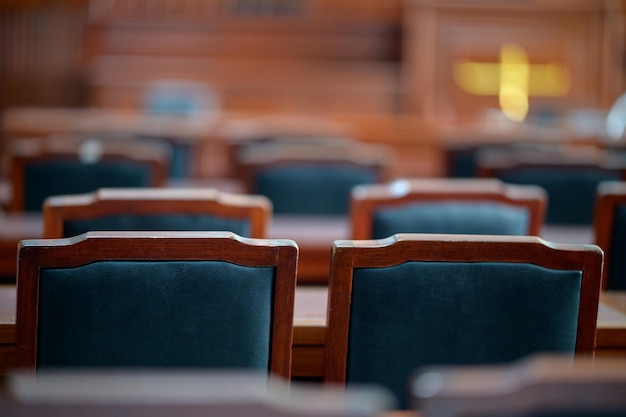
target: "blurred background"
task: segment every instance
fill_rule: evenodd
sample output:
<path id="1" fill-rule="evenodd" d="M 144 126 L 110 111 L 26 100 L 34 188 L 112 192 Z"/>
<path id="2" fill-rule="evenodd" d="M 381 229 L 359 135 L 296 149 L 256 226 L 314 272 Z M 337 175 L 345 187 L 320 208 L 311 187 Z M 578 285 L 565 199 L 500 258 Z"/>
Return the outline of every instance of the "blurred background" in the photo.
<path id="1" fill-rule="evenodd" d="M 92 108 L 129 112 L 202 114 L 201 136 L 213 138 L 236 137 L 241 120 L 278 115 L 282 119 L 270 121 L 274 126 L 286 123 L 293 134 L 294 117 L 312 118 L 316 129 L 325 123 L 344 123 L 352 130 L 349 135 L 363 141 L 389 143 L 399 151 L 394 174 L 405 176 L 438 176 L 446 174 L 446 150 L 451 144 L 499 141 L 513 142 L 559 140 L 597 143 L 607 138 L 605 123 L 608 113 L 624 89 L 624 0 L 539 0 L 531 2 L 502 1 L 426 0 L 7 0 L 0 2 L 0 110 L 3 114 L 3 138 L 36 133 L 25 128 L 43 124 L 63 123 L 62 114 L 15 112 L 27 108 Z M 225 177 L 233 174 L 219 141 L 205 148 L 192 172 L 199 177 Z M 235 121 L 221 130 L 216 128 L 216 122 Z M 621 135 L 619 122 L 612 135 Z"/>

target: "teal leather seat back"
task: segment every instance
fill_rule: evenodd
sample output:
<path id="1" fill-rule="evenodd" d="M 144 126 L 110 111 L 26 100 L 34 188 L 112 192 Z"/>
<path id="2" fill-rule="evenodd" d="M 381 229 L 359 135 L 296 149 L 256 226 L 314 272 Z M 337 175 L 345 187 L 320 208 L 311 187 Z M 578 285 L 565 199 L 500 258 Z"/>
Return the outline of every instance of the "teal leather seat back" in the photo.
<path id="1" fill-rule="evenodd" d="M 601 181 L 612 181 L 619 180 L 618 172 L 589 169 L 530 168 L 504 173 L 498 176 L 501 180 L 508 183 L 527 184 L 539 185 L 548 191 L 548 206 L 546 218 L 546 223 L 553 224 L 592 224 L 596 188 Z"/>
<path id="2" fill-rule="evenodd" d="M 392 390 L 404 407 L 408 407 L 407 382 L 412 372 L 425 365 L 490 364 L 509 362 L 538 352 L 575 353 L 578 316 L 582 277 L 582 271 L 560 271 L 523 263 L 407 262 L 396 266 L 380 268 L 356 268 L 353 275 L 348 350 L 347 383 L 378 383 Z"/>
<path id="3" fill-rule="evenodd" d="M 137 261 L 100 261 L 95 263 L 73 268 L 49 268 L 41 271 L 39 299 L 37 367 L 181 367 L 242 368 L 268 370 L 270 350 L 274 277 L 274 267 L 245 267 L 221 261 L 175 261 L 159 262 Z"/>
<path id="4" fill-rule="evenodd" d="M 64 237 L 75 236 L 90 231 L 160 231 L 185 231 L 189 230 L 202 231 L 230 231 L 244 237 L 250 237 L 250 222 L 246 219 L 240 219 L 198 214 L 194 215 L 188 214 L 177 214 L 173 213 L 158 215 L 133 215 L 129 214 L 104 216 L 94 219 L 65 221 L 64 226 Z"/>
<path id="5" fill-rule="evenodd" d="M 28 164 L 25 168 L 25 199 L 24 210 L 29 211 L 41 211 L 45 198 L 54 195 L 87 193 L 103 187 L 143 187 L 150 186 L 152 182 L 151 169 L 148 165 L 110 161 L 103 161 L 91 164 L 85 164 L 78 161 L 72 161 L 68 160 L 33 164 Z"/>
<path id="6" fill-rule="evenodd" d="M 397 233 L 439 233 L 472 234 L 519 235 L 527 234 L 530 215 L 526 209 L 495 203 L 448 201 L 437 203 L 418 203 L 397 207 L 391 207 L 379 210 L 374 213 L 372 234 L 374 239 L 385 238 Z"/>
<path id="7" fill-rule="evenodd" d="M 342 165 L 316 164 L 295 164 L 264 169 L 259 171 L 255 179 L 255 193 L 265 195 L 272 201 L 274 213 L 287 214 L 334 215 L 343 215 L 348 213 L 349 196 L 352 187 L 361 184 L 368 184 L 377 182 L 377 173 L 371 168 Z"/>
<path id="8" fill-rule="evenodd" d="M 621 206 L 616 208 L 611 236 L 610 251 L 608 258 L 608 264 L 607 289 L 612 290 L 626 290 L 626 206 Z"/>

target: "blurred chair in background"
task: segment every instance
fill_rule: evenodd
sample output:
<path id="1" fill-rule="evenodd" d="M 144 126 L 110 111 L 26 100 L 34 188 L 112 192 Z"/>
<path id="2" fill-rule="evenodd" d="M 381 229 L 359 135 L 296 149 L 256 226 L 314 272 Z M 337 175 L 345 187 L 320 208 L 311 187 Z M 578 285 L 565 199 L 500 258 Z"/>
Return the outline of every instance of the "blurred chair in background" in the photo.
<path id="1" fill-rule="evenodd" d="M 177 368 L 240 368 L 272 374 L 288 380 L 290 376 L 294 303 L 298 247 L 290 240 L 247 239 L 228 232 L 91 232 L 74 238 L 60 239 L 25 240 L 20 243 L 18 272 L 17 313 L 16 322 L 19 366 L 31 369 L 124 367 Z"/>
<path id="2" fill-rule="evenodd" d="M 595 243 L 603 249 L 605 260 L 603 283 L 603 288 L 609 290 L 626 290 L 626 182 L 604 182 L 598 185 L 593 224 Z"/>
<path id="3" fill-rule="evenodd" d="M 596 245 L 563 245 L 548 243 L 536 237 L 520 236 L 448 235 L 434 234 L 399 234 L 383 240 L 340 240 L 333 243 L 329 289 L 325 366 L 326 382 L 351 384 L 366 383 L 380 384 L 392 390 L 404 408 L 409 407 L 407 384 L 412 371 L 428 365 L 505 363 L 536 353 L 591 354 L 594 348 L 603 258 L 602 251 Z"/>
<path id="4" fill-rule="evenodd" d="M 543 226 L 547 204 L 547 194 L 541 187 L 528 185 L 510 185 L 494 179 L 402 179 L 384 184 L 361 185 L 352 189 L 350 214 L 352 227 L 352 239 L 380 239 L 399 233 L 447 233 L 470 234 L 539 235 Z"/>
<path id="5" fill-rule="evenodd" d="M 55 196 L 47 198 L 44 203 L 44 237 L 49 238 L 70 237 L 90 231 L 119 231 L 123 230 L 148 231 L 181 231 L 185 230 L 210 231 L 229 231 L 245 237 L 265 238 L 267 233 L 272 213 L 271 201 L 263 196 L 226 193 L 214 189 L 198 188 L 186 189 L 164 188 L 136 188 L 108 189 L 104 188 L 88 194 Z"/>
<path id="6" fill-rule="evenodd" d="M 626 415 L 626 359 L 603 359 L 579 358 L 573 359 L 560 356 L 537 355 L 509 364 L 485 366 L 440 366 L 420 369 L 411 381 L 411 395 L 422 416 L 427 417 L 467 417 L 471 416 L 492 417 L 512 416 L 519 417 L 620 417 Z"/>
<path id="7" fill-rule="evenodd" d="M 103 187 L 144 187 L 165 185 L 171 154 L 171 148 L 165 143 L 116 139 L 112 140 L 101 140 L 94 138 L 65 136 L 61 137 L 33 138 L 12 141 L 9 159 L 11 179 L 12 195 L 8 210 L 13 211 L 42 211 L 45 198 L 52 195 L 72 194 L 90 192 Z"/>
<path id="8" fill-rule="evenodd" d="M 228 119 L 222 120 L 216 132 L 227 148 L 228 165 L 231 169 L 230 175 L 234 177 L 239 176 L 239 160 L 246 157 L 247 153 L 254 152 L 255 147 L 272 143 L 279 143 L 287 145 L 296 145 L 300 144 L 309 145 L 314 144 L 325 145 L 342 144 L 348 142 L 352 143 L 353 139 L 358 133 L 353 124 L 343 123 L 321 117 L 303 116 L 271 115 Z"/>
<path id="9" fill-rule="evenodd" d="M 496 177 L 507 183 L 540 185 L 548 192 L 549 200 L 547 212 L 546 223 L 553 224 L 592 225 L 596 187 L 600 182 L 605 181 L 626 179 L 626 160 L 619 154 L 594 148 L 547 146 L 537 145 L 484 150 L 477 156 L 479 177 Z"/>
<path id="10" fill-rule="evenodd" d="M 272 201 L 275 214 L 319 215 L 347 215 L 350 191 L 356 185 L 380 182 L 386 180 L 387 170 L 392 158 L 392 149 L 385 145 L 366 144 L 348 140 L 317 140 L 300 141 L 272 141 L 252 147 L 239 155 L 239 164 L 243 181 L 249 193 L 265 195 Z"/>
<path id="11" fill-rule="evenodd" d="M 142 102 L 142 110 L 151 115 L 198 120 L 199 123 L 209 126 L 217 119 L 221 111 L 220 96 L 209 84 L 190 80 L 164 79 L 166 80 L 155 80 L 147 84 L 143 93 Z M 178 138 L 166 135 L 162 138 L 172 145 L 172 164 L 169 177 L 178 179 L 190 177 L 190 167 L 192 163 L 194 150 L 189 141 L 185 141 Z"/>
<path id="12" fill-rule="evenodd" d="M 254 417 L 375 417 L 383 415 L 395 406 L 389 392 L 377 387 L 358 387 L 347 390 L 342 390 L 308 384 L 290 383 L 274 378 L 268 382 L 266 377 L 250 371 L 223 370 L 219 371 L 144 370 L 104 371 L 100 370 L 82 371 L 41 371 L 35 376 L 23 373 L 15 373 L 6 378 L 0 402 L 0 414 L 18 417 L 32 416 L 47 417 L 57 416 L 112 417 L 120 416 L 135 417 L 145 416 L 162 417 L 198 417 L 203 416 Z"/>

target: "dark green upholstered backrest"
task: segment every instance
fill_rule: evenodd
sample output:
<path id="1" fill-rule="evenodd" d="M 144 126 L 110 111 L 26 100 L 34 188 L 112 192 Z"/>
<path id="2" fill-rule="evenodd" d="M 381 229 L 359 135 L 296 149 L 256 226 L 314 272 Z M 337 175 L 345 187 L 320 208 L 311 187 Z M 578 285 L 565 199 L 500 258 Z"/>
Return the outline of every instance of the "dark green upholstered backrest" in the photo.
<path id="1" fill-rule="evenodd" d="M 610 253 L 608 257 L 608 264 L 607 289 L 614 290 L 626 290 L 626 206 L 617 206 L 614 215 L 613 228 L 611 234 Z"/>
<path id="2" fill-rule="evenodd" d="M 371 168 L 345 165 L 313 164 L 297 164 L 280 166 L 264 169 L 258 172 L 255 179 L 255 193 L 265 195 L 272 201 L 274 213 L 290 214 L 339 215 L 347 214 L 350 191 L 355 185 L 375 183 L 377 179 L 376 172 Z"/>
<path id="3" fill-rule="evenodd" d="M 619 174 L 615 172 L 591 169 L 527 168 L 504 173 L 498 176 L 504 182 L 516 184 L 534 184 L 545 188 L 548 194 L 548 206 L 546 218 L 546 223 L 553 224 L 592 224 L 596 189 L 599 183 L 603 181 L 619 180 Z"/>
<path id="4" fill-rule="evenodd" d="M 390 388 L 398 397 L 401 404 L 407 407 L 406 385 L 412 372 L 420 367 L 428 365 L 485 364 L 509 362 L 533 353 L 546 352 L 573 353 L 575 349 L 582 272 L 552 270 L 530 264 L 504 263 L 407 262 L 393 267 L 377 268 L 356 268 L 353 275 L 348 352 L 347 383 L 376 383 Z"/>
<path id="5" fill-rule="evenodd" d="M 267 370 L 269 365 L 274 277 L 274 267 L 245 267 L 221 261 L 171 261 L 165 262 L 129 261 L 102 261 L 79 267 L 41 270 L 40 278 L 37 367 L 193 367 L 230 368 L 239 367 Z"/>
<path id="6" fill-rule="evenodd" d="M 94 219 L 65 221 L 64 226 L 64 237 L 75 236 L 90 231 L 151 231 L 189 231 L 193 230 L 200 231 L 230 231 L 245 237 L 250 237 L 250 222 L 246 217 L 241 219 L 199 214 L 173 214 L 147 215 L 133 215 L 129 214 L 104 216 Z"/>
<path id="7" fill-rule="evenodd" d="M 527 209 L 495 203 L 450 201 L 434 203 L 417 203 L 377 210 L 374 215 L 372 237 L 376 239 L 388 237 L 397 233 L 439 233 L 472 234 L 519 235 L 527 234 L 530 216 Z"/>
<path id="8" fill-rule="evenodd" d="M 102 187 L 145 187 L 151 185 L 151 168 L 148 164 L 126 163 L 119 161 L 101 161 L 97 163 L 89 164 L 69 160 L 40 163 L 30 163 L 25 168 L 25 194 L 24 211 L 41 211 L 44 199 L 53 195 L 74 194 L 90 192 Z"/>
<path id="9" fill-rule="evenodd" d="M 470 149 L 454 150 L 447 150 L 447 161 L 446 159 L 447 167 L 447 176 L 454 178 L 472 178 L 477 176 L 476 163 L 476 148 L 468 148 Z"/>

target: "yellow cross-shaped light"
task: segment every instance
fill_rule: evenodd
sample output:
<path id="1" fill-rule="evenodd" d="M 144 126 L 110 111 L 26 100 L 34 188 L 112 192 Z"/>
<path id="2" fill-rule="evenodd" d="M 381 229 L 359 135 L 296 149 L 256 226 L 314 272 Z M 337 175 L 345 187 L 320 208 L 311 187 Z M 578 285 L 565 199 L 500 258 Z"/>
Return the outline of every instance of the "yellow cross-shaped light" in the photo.
<path id="1" fill-rule="evenodd" d="M 565 66 L 557 63 L 543 64 L 529 64 L 527 55 L 523 49 L 513 44 L 505 44 L 501 47 L 499 63 L 483 63 L 467 61 L 460 62 L 455 65 L 453 75 L 458 86 L 468 93 L 478 95 L 495 95 L 499 96 L 500 107 L 505 115 L 511 120 L 520 121 L 524 120 L 528 112 L 528 96 L 563 96 L 567 94 L 571 86 L 570 74 Z"/>

